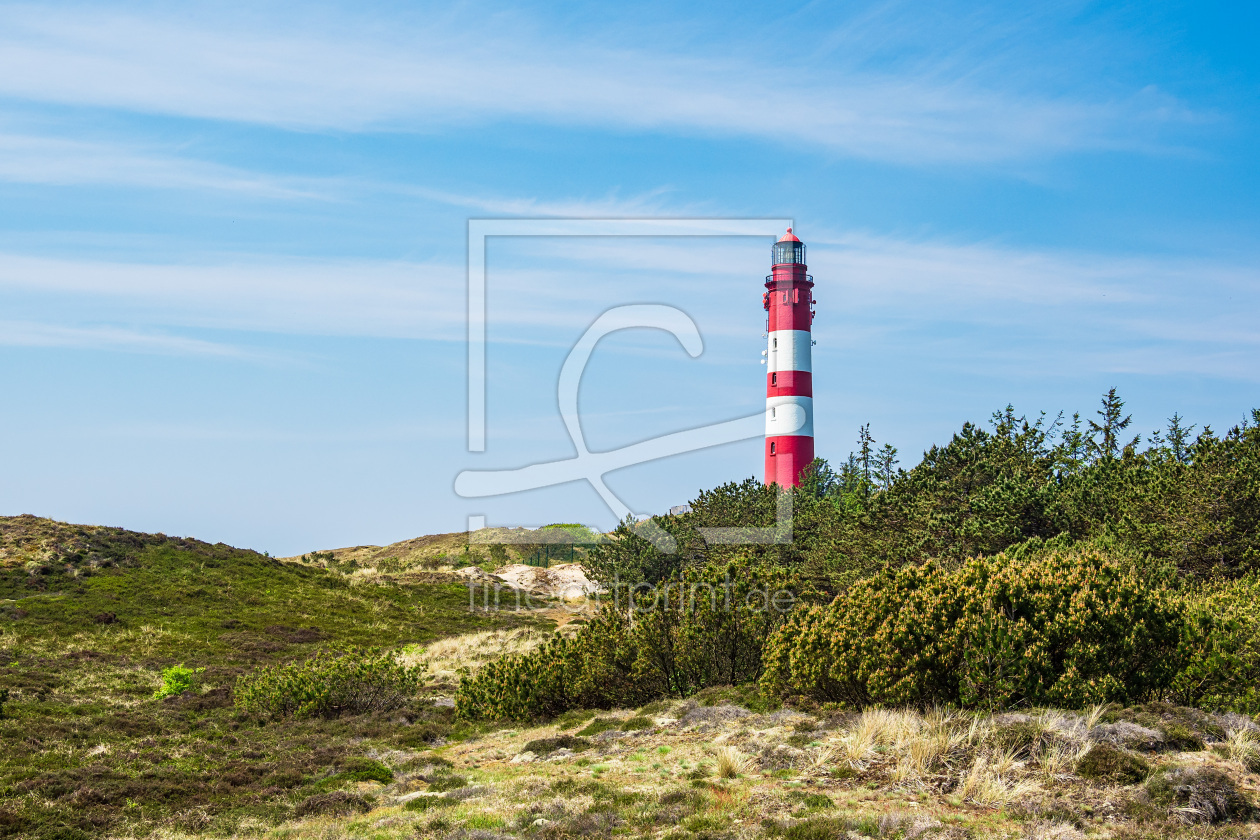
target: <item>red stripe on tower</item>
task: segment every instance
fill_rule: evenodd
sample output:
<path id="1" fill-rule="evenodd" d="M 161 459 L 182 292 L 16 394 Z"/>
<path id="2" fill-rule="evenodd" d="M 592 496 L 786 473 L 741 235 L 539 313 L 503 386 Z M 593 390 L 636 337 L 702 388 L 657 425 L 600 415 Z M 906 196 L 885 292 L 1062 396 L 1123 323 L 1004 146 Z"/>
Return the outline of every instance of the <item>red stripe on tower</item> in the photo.
<path id="1" fill-rule="evenodd" d="M 767 312 L 767 387 L 764 484 L 776 483 L 784 487 L 799 485 L 801 472 L 814 458 L 812 390 L 812 361 L 813 279 L 806 273 L 805 246 L 790 229 L 773 247 L 772 272 L 766 279 L 763 305 Z"/>

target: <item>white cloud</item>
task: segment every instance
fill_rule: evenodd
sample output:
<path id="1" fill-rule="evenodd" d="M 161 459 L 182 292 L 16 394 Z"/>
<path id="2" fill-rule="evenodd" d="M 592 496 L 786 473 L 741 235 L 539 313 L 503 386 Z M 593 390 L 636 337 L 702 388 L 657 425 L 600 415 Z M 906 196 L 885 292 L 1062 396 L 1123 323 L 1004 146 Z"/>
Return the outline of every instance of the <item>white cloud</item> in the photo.
<path id="1" fill-rule="evenodd" d="M 337 260 L 264 260 L 216 265 L 163 265 L 67 260 L 0 254 L 0 290 L 38 295 L 45 309 L 98 318 L 103 311 L 125 320 L 155 324 L 286 333 L 461 340 L 464 333 L 464 270 L 426 264 Z"/>
<path id="2" fill-rule="evenodd" d="M 210 190 L 249 194 L 265 198 L 302 199 L 320 198 L 320 193 L 304 185 L 232 167 L 172 156 L 165 152 L 116 144 L 70 140 L 50 135 L 0 133 L 0 180 L 21 183 L 62 185 L 75 184 L 101 184 L 162 188 Z"/>
<path id="3" fill-rule="evenodd" d="M 615 193 L 596 199 L 559 199 L 551 200 L 497 196 L 482 194 L 461 194 L 415 186 L 360 182 L 361 186 L 376 190 L 388 190 L 421 197 L 446 205 L 471 209 L 496 216 L 523 218 L 551 217 L 565 219 L 615 219 L 660 216 L 666 212 L 664 198 L 671 190 L 663 187 L 623 198 Z M 691 212 L 685 207 L 670 205 L 667 211 L 672 215 L 686 215 Z"/>
<path id="4" fill-rule="evenodd" d="M 756 58 L 756 51 L 679 50 L 669 53 L 575 40 L 562 31 L 545 35 L 466 7 L 463 15 L 428 16 L 423 26 L 401 21 L 388 31 L 361 18 L 327 17 L 298 29 L 291 16 L 246 18 L 231 8 L 140 14 L 86 7 L 8 6 L 0 39 L 0 93 L 27 100 L 256 123 L 295 129 L 435 131 L 467 120 L 522 119 L 577 125 L 737 135 L 816 146 L 859 157 L 914 163 L 936 161 L 994 162 L 1085 148 L 1145 147 L 1154 144 L 1153 126 L 1186 121 L 1185 108 L 1147 91 L 1111 97 L 1054 96 L 1002 87 L 996 73 L 977 74 L 975 64 L 953 67 L 958 56 L 942 57 L 934 67 L 889 72 L 825 62 L 787 66 Z"/>
<path id="5" fill-rule="evenodd" d="M 810 266 L 817 282 L 819 352 L 881 345 L 965 367 L 1001 365 L 1033 370 L 1050 357 L 1083 369 L 1099 369 L 1099 358 L 1110 358 L 1115 370 L 1192 370 L 1249 380 L 1260 367 L 1260 271 L 1249 265 L 1196 257 L 1126 257 L 939 241 L 916 241 L 861 233 L 819 234 L 809 236 Z M 139 324 L 157 334 L 183 327 L 303 334 L 461 341 L 465 338 L 466 275 L 463 266 L 359 260 L 286 260 L 255 258 L 219 265 L 150 265 L 52 259 L 0 254 L 0 293 L 34 307 L 40 322 Z M 629 302 L 670 303 L 693 314 L 708 342 L 753 337 L 761 330 L 760 298 L 767 243 L 700 237 L 679 239 L 567 237 L 492 243 L 488 265 L 489 341 L 566 346 L 605 308 Z M 91 341 L 163 349 L 165 338 L 44 333 L 13 331 L 26 344 Z M 656 341 L 631 339 L 619 345 L 643 353 L 665 353 Z M 193 342 L 185 352 L 220 352 Z"/>
<path id="6" fill-rule="evenodd" d="M 200 356 L 253 361 L 279 361 L 282 357 L 278 354 L 229 344 L 155 332 L 139 331 L 112 326 L 74 326 L 24 321 L 0 320 L 0 345 L 23 347 L 87 349 L 163 355 Z"/>

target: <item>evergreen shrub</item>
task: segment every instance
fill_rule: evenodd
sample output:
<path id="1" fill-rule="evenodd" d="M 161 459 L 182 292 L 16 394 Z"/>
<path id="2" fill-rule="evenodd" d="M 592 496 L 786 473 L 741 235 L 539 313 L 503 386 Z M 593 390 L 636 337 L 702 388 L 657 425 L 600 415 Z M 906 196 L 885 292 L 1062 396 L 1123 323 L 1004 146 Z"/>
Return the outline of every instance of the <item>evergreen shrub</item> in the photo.
<path id="1" fill-rule="evenodd" d="M 1036 540 L 1020 550 L 966 561 L 952 569 L 933 561 L 886 571 L 857 583 L 827 606 L 803 610 L 791 617 L 769 642 L 762 689 L 782 696 L 799 695 L 852 705 L 946 704 L 990 708 L 1037 704 L 1077 708 L 1093 703 L 1121 701 L 1166 689 L 1174 678 L 1183 625 L 1180 602 L 1165 588 L 1096 549 L 1045 545 Z"/>
<path id="2" fill-rule="evenodd" d="M 1172 699 L 1178 704 L 1199 708 L 1236 711 L 1252 715 L 1260 711 L 1260 579 L 1253 573 L 1237 580 L 1217 580 L 1190 587 L 1184 598 L 1186 617 L 1180 654 L 1183 667 L 1173 680 Z"/>
<path id="3" fill-rule="evenodd" d="M 528 720 L 554 717 L 572 709 L 634 708 L 663 697 L 685 697 L 711 686 L 755 682 L 761 675 L 762 650 L 791 607 L 793 581 L 787 573 L 773 567 L 713 563 L 680 570 L 655 587 L 644 583 L 604 604 L 599 614 L 571 638 L 557 638 L 533 651 L 491 662 L 472 677 L 464 677 L 456 695 L 456 713 L 466 718 Z"/>
<path id="4" fill-rule="evenodd" d="M 1077 763 L 1075 772 L 1083 778 L 1098 781 L 1106 781 L 1129 785 L 1140 783 L 1149 775 L 1151 769 L 1149 764 L 1139 756 L 1109 743 L 1103 742 L 1094 745 Z"/>
<path id="5" fill-rule="evenodd" d="M 244 711 L 266 717 L 311 717 L 334 718 L 344 714 L 357 714 L 398 708 L 412 699 L 420 687 L 422 666 L 408 667 L 398 662 L 393 654 L 372 649 L 350 648 L 343 651 L 321 650 L 307 660 L 262 668 L 238 680 L 234 694 L 235 704 Z"/>

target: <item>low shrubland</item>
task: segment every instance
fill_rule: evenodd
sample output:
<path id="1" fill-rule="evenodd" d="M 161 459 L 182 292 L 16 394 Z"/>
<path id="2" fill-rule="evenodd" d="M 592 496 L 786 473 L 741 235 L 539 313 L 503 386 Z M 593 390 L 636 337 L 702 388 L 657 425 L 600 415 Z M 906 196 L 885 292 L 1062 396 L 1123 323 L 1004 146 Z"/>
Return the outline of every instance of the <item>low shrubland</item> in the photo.
<path id="1" fill-rule="evenodd" d="M 790 576 L 771 568 L 712 564 L 683 570 L 661 585 L 620 593 L 574 635 L 556 638 L 532 652 L 504 657 L 461 681 L 455 704 L 461 716 L 477 719 L 511 718 L 528 720 L 556 716 L 570 709 L 636 706 L 661 697 L 685 697 L 707 687 L 755 682 L 762 672 L 762 653 L 768 640 L 784 619 L 794 600 Z"/>
<path id="2" fill-rule="evenodd" d="M 860 708 L 875 704 L 942 704 L 999 709 L 1031 705 L 1057 705 L 1075 709 L 1092 703 L 1130 700 L 1169 689 L 1177 672 L 1177 654 L 1183 633 L 1183 612 L 1171 592 L 1097 550 L 1041 546 L 1038 541 L 992 558 L 976 558 L 951 568 L 934 562 L 885 572 L 860 582 L 826 606 L 798 612 L 769 642 L 763 688 L 778 694 L 798 694 Z"/>
<path id="3" fill-rule="evenodd" d="M 354 648 L 344 651 L 321 650 L 304 661 L 264 667 L 239 679 L 234 690 L 235 704 L 247 713 L 270 717 L 312 717 L 335 718 L 343 715 L 387 711 L 407 705 L 414 699 L 421 684 L 421 667 L 401 664 L 392 653 Z"/>
<path id="4" fill-rule="evenodd" d="M 502 657 L 462 681 L 455 702 L 466 718 L 538 720 L 573 709 L 639 705 L 661 698 L 683 698 L 713 686 L 758 683 L 764 695 L 860 709 L 876 705 L 946 706 L 997 710 L 1035 706 L 1079 707 L 1156 699 L 1240 711 L 1253 710 L 1259 676 L 1253 578 L 1186 586 L 1165 570 L 1096 542 L 1082 544 L 1062 539 L 1034 539 L 1008 551 L 962 562 L 910 564 L 860 579 L 827 604 L 802 604 L 784 612 L 767 607 L 776 592 L 792 592 L 782 602 L 808 598 L 808 589 L 788 572 L 751 564 L 741 567 L 735 583 L 729 566 L 706 565 L 682 570 L 665 582 L 638 590 L 639 604 L 606 603 L 598 616 L 573 636 L 555 639 L 532 652 Z M 709 599 L 693 610 L 673 596 L 702 583 L 718 593 L 728 584 L 732 597 Z"/>
<path id="5" fill-rule="evenodd" d="M 857 713 L 781 709 L 759 714 L 732 703 L 704 707 L 693 699 L 653 703 L 657 720 L 646 730 L 617 725 L 646 711 L 612 710 L 601 717 L 613 725 L 588 739 L 572 733 L 583 725 L 573 714 L 561 722 L 494 731 L 443 748 L 440 761 L 426 754 L 391 763 L 392 779 L 330 801 L 312 795 L 309 808 L 347 808 L 337 820 L 290 822 L 277 832 L 326 837 L 545 838 L 598 837 L 710 838 L 835 837 L 936 839 L 1121 837 L 1216 839 L 1250 837 L 1256 783 L 1237 762 L 1213 750 L 1215 732 L 1241 719 L 1229 714 L 1207 714 L 1176 706 L 1097 706 L 1079 713 L 1042 709 L 1019 713 L 873 708 Z M 1152 714 L 1186 727 L 1208 747 L 1187 752 L 1169 742 L 1130 744 L 1130 738 Z"/>

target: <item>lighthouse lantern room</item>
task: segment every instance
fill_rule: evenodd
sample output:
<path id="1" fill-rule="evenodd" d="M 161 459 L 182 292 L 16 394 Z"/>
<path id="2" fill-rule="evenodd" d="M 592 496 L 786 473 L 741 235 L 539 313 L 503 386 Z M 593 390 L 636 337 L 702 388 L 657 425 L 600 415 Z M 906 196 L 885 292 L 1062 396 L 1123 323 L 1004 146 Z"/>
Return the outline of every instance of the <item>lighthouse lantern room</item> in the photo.
<path id="1" fill-rule="evenodd" d="M 812 322 L 814 317 L 813 278 L 806 273 L 805 246 L 789 229 L 772 247 L 772 274 L 766 277 L 763 305 L 767 313 L 767 384 L 764 483 L 786 487 L 799 485 L 801 472 L 814 458 L 812 387 Z"/>

